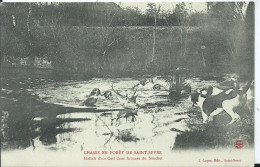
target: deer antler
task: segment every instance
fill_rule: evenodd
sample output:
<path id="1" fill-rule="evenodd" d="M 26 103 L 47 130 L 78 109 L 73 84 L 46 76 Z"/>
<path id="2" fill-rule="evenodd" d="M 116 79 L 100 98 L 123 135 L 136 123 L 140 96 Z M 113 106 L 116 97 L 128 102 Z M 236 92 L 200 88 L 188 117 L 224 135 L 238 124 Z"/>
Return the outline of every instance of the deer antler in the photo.
<path id="1" fill-rule="evenodd" d="M 130 101 L 136 103 L 136 99 L 138 95 L 135 96 L 135 95 L 137 91 L 137 89 L 135 89 L 135 91 L 132 96 L 133 97 L 129 98 Z"/>
<path id="2" fill-rule="evenodd" d="M 117 91 L 113 88 L 113 83 L 111 87 L 112 91 L 113 91 L 118 95 L 121 97 L 126 98 L 128 97 L 122 95 Z"/>
<path id="3" fill-rule="evenodd" d="M 137 91 L 137 89 L 135 89 L 134 93 L 129 99 L 128 94 L 125 95 L 127 96 L 125 96 L 121 94 L 113 88 L 113 83 L 111 87 L 112 91 L 113 91 L 118 95 L 121 97 L 126 99 L 134 103 L 136 103 L 136 98 L 138 95 L 135 96 L 135 95 Z"/>
<path id="4" fill-rule="evenodd" d="M 136 88 L 132 96 L 132 97 L 136 94 L 137 90 Z"/>
<path id="5" fill-rule="evenodd" d="M 140 85 L 140 81 L 139 83 L 135 84 L 134 83 L 131 89 L 133 89 L 133 90 L 138 86 Z"/>

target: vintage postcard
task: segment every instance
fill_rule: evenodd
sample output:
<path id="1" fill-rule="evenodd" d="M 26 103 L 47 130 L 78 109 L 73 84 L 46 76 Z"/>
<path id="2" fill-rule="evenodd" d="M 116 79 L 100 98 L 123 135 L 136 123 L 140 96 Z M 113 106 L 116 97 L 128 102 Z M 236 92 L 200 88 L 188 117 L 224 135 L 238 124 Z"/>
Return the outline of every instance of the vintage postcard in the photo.
<path id="1" fill-rule="evenodd" d="M 231 2 L 204 2 L 92 2 L 76 3 L 52 2 L 0 3 L 1 36 L 0 51 L 1 55 L 0 74 L 0 117 L 1 167 L 74 166 L 102 167 L 113 166 L 167 166 L 171 167 L 190 166 L 237 166 L 247 167 L 254 166 L 254 127 L 255 123 L 254 96 L 255 6 L 254 2 L 235 1 Z"/>

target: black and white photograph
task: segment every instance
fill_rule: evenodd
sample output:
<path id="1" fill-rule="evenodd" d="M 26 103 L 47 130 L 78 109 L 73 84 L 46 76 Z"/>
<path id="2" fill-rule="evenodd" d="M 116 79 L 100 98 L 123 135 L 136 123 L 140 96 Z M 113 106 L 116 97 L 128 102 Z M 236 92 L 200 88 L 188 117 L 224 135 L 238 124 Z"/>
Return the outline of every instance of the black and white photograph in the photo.
<path id="1" fill-rule="evenodd" d="M 0 60 L 0 119 L 1 167 L 26 166 L 31 167 L 40 166 L 149 166 L 254 166 L 255 128 L 255 3 L 250 1 L 216 2 L 212 1 L 208 2 L 125 2 L 0 2 Z"/>

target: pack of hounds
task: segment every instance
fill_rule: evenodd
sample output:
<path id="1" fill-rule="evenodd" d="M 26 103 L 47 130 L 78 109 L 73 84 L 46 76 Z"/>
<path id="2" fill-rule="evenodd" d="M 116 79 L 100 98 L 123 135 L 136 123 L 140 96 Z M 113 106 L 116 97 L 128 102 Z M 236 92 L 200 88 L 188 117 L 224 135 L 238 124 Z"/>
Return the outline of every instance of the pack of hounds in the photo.
<path id="1" fill-rule="evenodd" d="M 241 108 L 245 106 L 247 107 L 249 111 L 253 112 L 254 108 L 254 81 L 252 80 L 248 81 L 248 82 L 243 84 L 238 82 L 237 80 L 230 80 L 233 82 L 233 86 L 227 88 L 223 90 L 215 86 L 211 86 L 205 87 L 201 89 L 197 89 L 196 91 L 192 92 L 189 98 L 193 103 L 192 106 L 198 105 L 200 108 L 202 114 L 203 122 L 203 123 L 207 123 L 213 120 L 213 117 L 223 112 L 225 112 L 231 117 L 231 121 L 227 124 L 229 125 L 240 120 L 240 115 L 236 113 L 234 109 L 237 107 L 241 107 Z"/>
<path id="2" fill-rule="evenodd" d="M 189 100 L 193 103 L 191 107 L 199 106 L 203 119 L 203 123 L 207 123 L 213 120 L 213 117 L 223 112 L 225 112 L 231 117 L 231 121 L 227 124 L 229 125 L 240 120 L 240 116 L 233 109 L 239 106 L 247 106 L 250 112 L 254 110 L 254 82 L 255 81 L 251 80 L 246 83 L 240 83 L 236 80 L 231 80 L 233 86 L 223 89 L 218 88 L 220 87 L 214 86 L 210 86 L 199 89 L 197 89 L 190 93 Z M 91 92 L 87 99 L 84 101 L 83 105 L 89 106 L 94 105 L 97 101 L 96 96 L 103 96 L 108 99 L 112 96 L 112 90 L 107 90 L 102 94 L 99 88 L 94 88 Z M 132 121 L 136 120 L 137 113 L 137 109 L 130 109 L 126 108 L 126 110 L 118 113 L 116 120 L 118 120 L 125 117 L 127 122 L 128 117 L 132 117 Z M 160 84 L 156 83 L 149 82 L 152 83 L 151 89 L 156 90 L 160 90 L 161 86 Z M 141 81 L 134 87 L 148 85 L 148 83 Z M 136 103 L 136 99 L 137 95 L 136 96 L 134 101 L 127 97 L 125 98 L 134 103 Z M 117 94 L 119 92 L 114 92 Z"/>

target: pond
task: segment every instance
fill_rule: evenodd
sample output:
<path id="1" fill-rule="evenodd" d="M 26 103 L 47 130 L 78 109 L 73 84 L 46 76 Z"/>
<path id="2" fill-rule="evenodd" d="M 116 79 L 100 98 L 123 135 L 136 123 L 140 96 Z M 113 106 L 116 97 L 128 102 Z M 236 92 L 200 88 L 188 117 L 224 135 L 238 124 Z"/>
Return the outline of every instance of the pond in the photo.
<path id="1" fill-rule="evenodd" d="M 3 150 L 15 150 L 19 149 L 34 150 L 75 151 L 103 149 L 137 149 L 141 146 L 148 149 L 173 150 L 176 146 L 175 140 L 178 134 L 190 131 L 190 125 L 186 124 L 192 118 L 189 113 L 192 109 L 192 105 L 188 98 L 189 94 L 184 94 L 179 100 L 173 101 L 168 98 L 169 82 L 164 78 L 157 77 L 155 82 L 164 86 L 159 90 L 152 90 L 153 85 L 146 84 L 145 86 L 138 84 L 141 79 L 124 78 L 108 79 L 94 78 L 88 81 L 72 81 L 56 82 L 52 80 L 36 79 L 30 79 L 17 81 L 12 80 L 6 81 L 2 88 L 1 99 L 1 142 Z M 83 105 L 84 102 L 94 88 L 99 88 L 102 93 L 109 90 L 113 93 L 109 98 L 102 96 L 97 96 L 95 104 L 90 106 Z M 186 81 L 190 84 L 193 90 L 205 86 L 219 84 L 215 81 L 202 81 L 198 78 L 193 78 Z M 137 114 L 134 119 L 130 117 L 126 118 L 117 118 L 125 113 L 135 111 Z M 195 115 L 196 123 L 200 125 L 202 121 L 198 110 L 195 110 Z M 137 95 L 136 103 L 130 102 L 127 97 L 131 97 L 133 94 Z"/>

